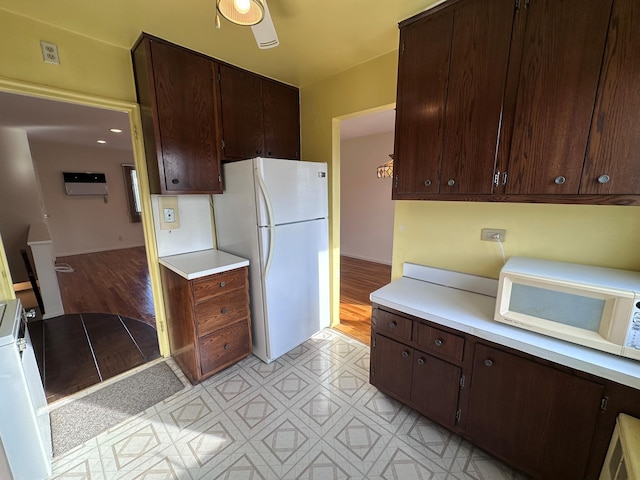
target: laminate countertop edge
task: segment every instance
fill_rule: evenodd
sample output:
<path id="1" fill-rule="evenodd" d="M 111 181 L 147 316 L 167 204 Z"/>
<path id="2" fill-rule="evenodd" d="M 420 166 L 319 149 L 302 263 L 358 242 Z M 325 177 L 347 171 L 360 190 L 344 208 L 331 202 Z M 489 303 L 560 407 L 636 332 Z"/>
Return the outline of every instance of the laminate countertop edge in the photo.
<path id="1" fill-rule="evenodd" d="M 232 270 L 250 265 L 248 260 L 217 249 L 209 249 L 198 251 L 163 257 L 158 258 L 159 263 L 187 280 L 191 280 Z"/>
<path id="2" fill-rule="evenodd" d="M 405 277 L 402 277 L 371 293 L 369 298 L 373 303 L 484 339 L 513 349 L 640 390 L 640 362 L 539 334 L 498 322 L 493 319 L 496 299 L 492 296 L 479 294 Z"/>

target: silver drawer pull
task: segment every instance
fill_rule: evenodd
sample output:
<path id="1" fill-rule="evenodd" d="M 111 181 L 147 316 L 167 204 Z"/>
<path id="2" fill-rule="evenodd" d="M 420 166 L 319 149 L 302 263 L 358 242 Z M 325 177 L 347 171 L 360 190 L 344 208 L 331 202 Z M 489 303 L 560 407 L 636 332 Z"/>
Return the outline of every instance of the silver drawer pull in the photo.
<path id="1" fill-rule="evenodd" d="M 418 359 L 417 364 L 421 366 L 425 364 L 425 362 L 423 358 L 419 358 L 421 359 Z"/>
<path id="2" fill-rule="evenodd" d="M 566 182 L 566 178 L 563 176 L 559 176 L 555 178 L 554 182 L 559 185 L 561 185 L 565 183 Z"/>
<path id="3" fill-rule="evenodd" d="M 228 343 L 224 345 L 224 349 L 226 350 L 230 350 L 231 348 L 231 344 Z"/>
<path id="4" fill-rule="evenodd" d="M 395 328 L 397 326 L 397 322 L 395 321 L 391 321 L 393 322 L 389 322 L 388 327 L 391 329 Z"/>
<path id="5" fill-rule="evenodd" d="M 227 312 L 227 308 L 222 308 L 221 311 L 222 314 L 226 314 Z"/>
<path id="6" fill-rule="evenodd" d="M 602 184 L 608 183 L 610 180 L 610 176 L 609 176 L 605 174 L 598 177 L 597 181 Z"/>
<path id="7" fill-rule="evenodd" d="M 406 350 L 402 352 L 402 356 L 403 358 L 407 358 L 409 355 L 408 350 L 407 352 Z"/>
<path id="8" fill-rule="evenodd" d="M 444 343 L 442 339 L 436 339 L 434 342 L 435 346 L 439 347 L 443 345 L 443 343 Z"/>
<path id="9" fill-rule="evenodd" d="M 226 284 L 223 280 L 223 282 L 219 282 L 221 283 L 219 284 L 221 288 L 223 288 L 227 285 Z"/>
<path id="10" fill-rule="evenodd" d="M 487 359 L 484 361 L 484 365 L 487 367 L 492 367 L 493 365 L 493 361 L 491 359 Z"/>

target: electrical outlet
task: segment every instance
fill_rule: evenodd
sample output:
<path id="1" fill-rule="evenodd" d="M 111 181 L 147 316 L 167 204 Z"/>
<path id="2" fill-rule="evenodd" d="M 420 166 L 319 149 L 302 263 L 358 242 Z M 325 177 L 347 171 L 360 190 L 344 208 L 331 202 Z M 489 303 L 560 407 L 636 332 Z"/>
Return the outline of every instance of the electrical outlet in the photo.
<path id="1" fill-rule="evenodd" d="M 45 41 L 41 41 L 41 48 L 44 62 L 53 64 L 60 65 L 60 60 L 58 52 L 57 45 L 53 43 Z"/>
<path id="2" fill-rule="evenodd" d="M 506 239 L 506 229 L 496 229 L 482 228 L 481 231 L 481 240 L 486 241 L 498 241 L 498 238 L 503 244 Z"/>

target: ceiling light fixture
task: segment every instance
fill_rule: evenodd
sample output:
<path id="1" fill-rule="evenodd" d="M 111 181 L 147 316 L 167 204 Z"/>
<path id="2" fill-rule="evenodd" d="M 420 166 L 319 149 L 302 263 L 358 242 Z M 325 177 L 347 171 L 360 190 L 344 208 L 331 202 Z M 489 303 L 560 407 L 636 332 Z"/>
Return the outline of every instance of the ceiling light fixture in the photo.
<path id="1" fill-rule="evenodd" d="M 121 129 L 116 128 L 112 128 L 111 127 L 110 132 L 117 133 L 122 133 L 123 130 Z"/>
<path id="2" fill-rule="evenodd" d="M 229 21 L 235 24 L 245 26 L 252 26 L 257 24 L 263 20 L 264 16 L 264 8 L 262 0 L 216 0 L 216 28 L 220 28 L 220 23 L 219 14 Z"/>
<path id="3" fill-rule="evenodd" d="M 102 144 L 106 144 L 107 142 L 105 140 L 99 139 L 101 140 L 97 140 L 97 143 Z"/>

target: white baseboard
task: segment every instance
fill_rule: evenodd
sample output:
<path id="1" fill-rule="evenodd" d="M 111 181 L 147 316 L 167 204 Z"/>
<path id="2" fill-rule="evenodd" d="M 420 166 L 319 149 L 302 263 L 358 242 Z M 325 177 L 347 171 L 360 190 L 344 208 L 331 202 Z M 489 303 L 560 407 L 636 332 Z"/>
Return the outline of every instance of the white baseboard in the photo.
<path id="1" fill-rule="evenodd" d="M 346 253 L 342 253 L 339 255 L 346 257 L 362 260 L 380 264 L 391 266 L 392 264 L 393 263 L 385 261 L 378 259 L 372 258 Z"/>
<path id="2" fill-rule="evenodd" d="M 72 252 L 63 252 L 55 254 L 56 258 L 59 257 L 64 257 L 68 256 L 81 255 L 93 253 L 97 253 L 106 251 L 110 251 L 119 250 L 138 247 L 144 247 L 145 245 L 143 242 L 142 244 L 124 245 L 116 247 L 110 248 L 101 248 Z"/>

